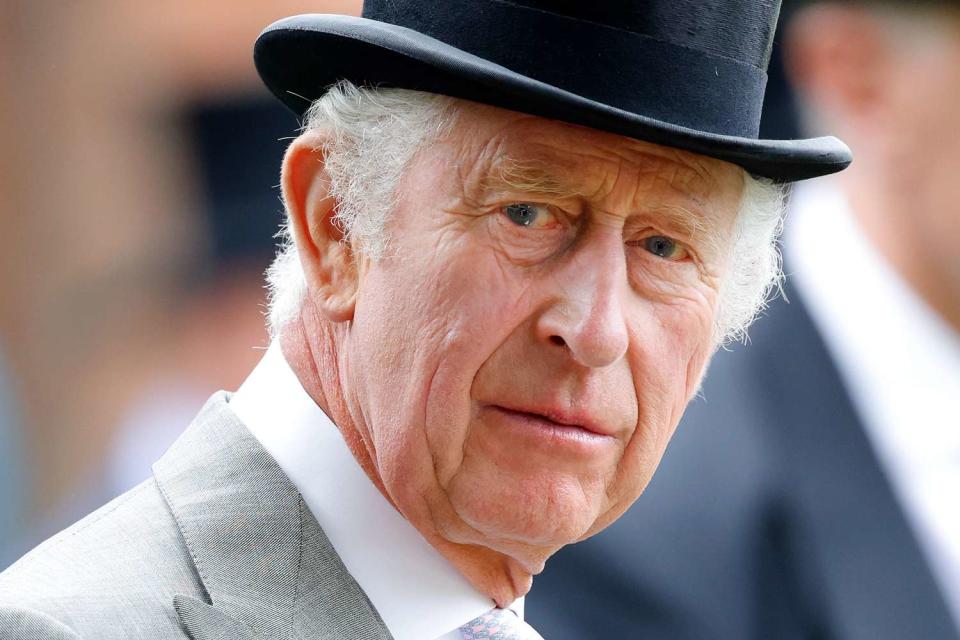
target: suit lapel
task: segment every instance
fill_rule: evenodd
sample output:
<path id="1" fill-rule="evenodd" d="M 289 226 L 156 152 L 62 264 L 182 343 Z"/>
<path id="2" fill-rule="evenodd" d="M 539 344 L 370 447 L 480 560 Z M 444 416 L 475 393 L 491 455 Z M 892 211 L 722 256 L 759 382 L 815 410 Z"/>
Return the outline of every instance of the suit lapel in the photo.
<path id="1" fill-rule="evenodd" d="M 190 550 L 199 577 L 209 595 L 209 603 L 184 596 L 175 597 L 174 607 L 185 629 L 194 640 L 290 638 L 355 638 L 367 640 L 390 640 L 390 635 L 366 596 L 349 574 L 301 497 L 272 458 L 229 410 L 225 392 L 213 396 L 187 431 L 154 466 L 154 474 Z"/>
<path id="2" fill-rule="evenodd" d="M 828 627 L 842 631 L 838 637 L 867 640 L 898 640 L 902 638 L 957 639 L 947 607 L 847 394 L 837 370 L 797 293 L 790 293 L 791 305 L 777 304 L 770 318 L 759 321 L 754 346 L 764 341 L 761 333 L 780 337 L 775 344 L 762 345 L 756 383 L 769 391 L 760 395 L 773 401 L 765 410 L 771 421 L 779 426 L 786 481 L 784 513 L 792 547 L 799 550 L 800 566 L 795 568 L 807 586 L 806 591 L 829 619 Z"/>
<path id="3" fill-rule="evenodd" d="M 173 600 L 174 609 L 181 623 L 192 640 L 255 640 L 253 629 L 219 609 L 207 603 L 178 593 Z"/>

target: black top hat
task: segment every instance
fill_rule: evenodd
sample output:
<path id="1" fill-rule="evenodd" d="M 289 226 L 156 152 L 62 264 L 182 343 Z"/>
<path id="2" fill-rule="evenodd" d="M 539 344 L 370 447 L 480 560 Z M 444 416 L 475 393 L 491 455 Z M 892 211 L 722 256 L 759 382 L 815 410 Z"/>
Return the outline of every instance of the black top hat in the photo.
<path id="1" fill-rule="evenodd" d="M 255 65 L 268 88 L 299 115 L 334 82 L 344 78 L 357 84 L 414 89 L 463 98 L 692 151 L 738 164 L 752 173 L 786 182 L 837 172 L 851 163 L 851 152 L 839 139 L 828 137 L 799 140 L 757 139 L 768 63 L 780 2 L 773 0 L 365 0 L 362 17 L 319 14 L 295 16 L 276 22 L 261 33 L 255 47 Z"/>

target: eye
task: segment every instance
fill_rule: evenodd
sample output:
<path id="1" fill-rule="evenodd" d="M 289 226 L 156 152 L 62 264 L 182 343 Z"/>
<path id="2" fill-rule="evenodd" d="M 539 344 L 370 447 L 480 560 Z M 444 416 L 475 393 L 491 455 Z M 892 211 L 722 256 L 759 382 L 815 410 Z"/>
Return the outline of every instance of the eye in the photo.
<path id="1" fill-rule="evenodd" d="M 688 253 L 685 247 L 676 241 L 668 237 L 662 236 L 651 236 L 642 241 L 643 247 L 649 252 L 664 259 L 672 261 L 681 261 L 688 257 Z"/>
<path id="2" fill-rule="evenodd" d="M 532 203 L 514 203 L 503 207 L 503 211 L 509 220 L 518 226 L 534 228 L 542 228 L 551 224 L 551 222 L 556 222 L 556 218 L 547 205 Z"/>

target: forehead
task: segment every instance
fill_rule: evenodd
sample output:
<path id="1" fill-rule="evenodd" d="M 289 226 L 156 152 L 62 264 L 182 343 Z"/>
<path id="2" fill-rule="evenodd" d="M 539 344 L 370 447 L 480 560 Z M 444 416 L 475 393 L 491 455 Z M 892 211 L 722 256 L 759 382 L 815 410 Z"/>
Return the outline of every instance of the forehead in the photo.
<path id="1" fill-rule="evenodd" d="M 545 191 L 565 195 L 589 197 L 615 189 L 618 182 L 652 185 L 702 204 L 730 195 L 738 197 L 742 186 L 742 169 L 732 164 L 697 154 L 579 126 L 472 103 L 461 103 L 450 133 L 459 150 L 461 169 L 468 180 L 495 187 L 498 182 L 538 185 Z"/>

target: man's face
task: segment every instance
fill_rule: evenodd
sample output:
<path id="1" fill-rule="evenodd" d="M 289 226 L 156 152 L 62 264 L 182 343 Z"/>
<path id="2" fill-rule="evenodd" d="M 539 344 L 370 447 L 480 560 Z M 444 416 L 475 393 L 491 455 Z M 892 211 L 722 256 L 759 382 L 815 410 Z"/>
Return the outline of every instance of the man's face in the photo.
<path id="1" fill-rule="evenodd" d="M 713 323 L 743 185 L 742 171 L 732 165 L 692 154 L 494 108 L 465 103 L 449 133 L 414 158 L 401 184 L 397 203 L 387 225 L 391 245 L 386 258 L 364 262 L 345 358 L 344 391 L 388 493 L 405 516 L 421 530 L 456 543 L 476 544 L 521 556 L 532 549 L 551 550 L 597 531 L 619 516 L 639 495 L 653 473 L 714 348 Z"/>
<path id="2" fill-rule="evenodd" d="M 857 158 L 850 170 L 837 177 L 867 238 L 916 290 L 954 325 L 960 326 L 960 206 L 960 182 L 956 177 L 960 164 L 960 137 L 954 134 L 960 124 L 960 13 L 955 2 L 851 3 L 838 1 L 815 4 L 797 14 L 786 32 L 791 72 L 817 116 L 848 140 Z"/>
<path id="3" fill-rule="evenodd" d="M 960 284 L 960 211 L 960 182 L 955 178 L 960 165 L 960 136 L 954 134 L 960 122 L 960 13 L 952 6 L 945 11 L 937 12 L 922 19 L 909 40 L 893 50 L 888 66 L 882 116 L 871 122 L 874 128 L 867 133 L 883 147 L 886 173 L 897 190 L 897 202 L 882 214 L 897 217 L 897 224 L 891 226 L 892 236 L 889 242 L 901 245 L 902 251 L 913 253 L 913 246 L 923 246 L 928 260 L 946 275 L 944 284 L 955 296 Z M 910 257 L 898 261 L 902 268 L 919 261 Z"/>

